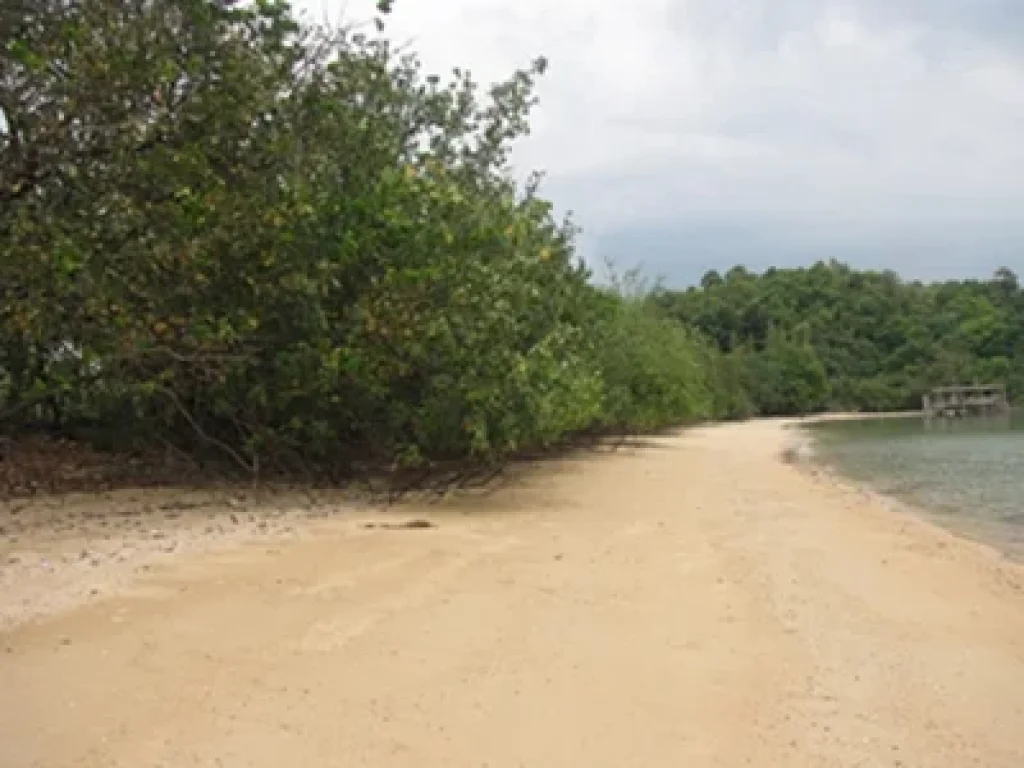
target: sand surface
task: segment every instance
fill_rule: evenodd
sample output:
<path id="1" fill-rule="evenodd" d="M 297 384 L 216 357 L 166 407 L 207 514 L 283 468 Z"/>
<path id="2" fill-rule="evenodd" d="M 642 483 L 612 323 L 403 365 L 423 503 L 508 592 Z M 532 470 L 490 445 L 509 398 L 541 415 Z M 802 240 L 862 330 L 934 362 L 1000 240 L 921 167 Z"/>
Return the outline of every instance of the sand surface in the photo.
<path id="1" fill-rule="evenodd" d="M 295 499 L 191 499 L 164 491 L 27 505 L 15 534 L 0 535 L 0 765 L 91 768 L 340 766 L 414 767 L 867 766 L 1020 768 L 1024 763 L 1024 579 L 1021 569 L 983 546 L 961 540 L 876 497 L 779 458 L 794 435 L 777 421 L 697 429 L 608 454 L 573 457 L 531 469 L 491 495 L 382 511 Z M 381 527 L 411 519 L 430 519 L 432 528 Z M 47 515 L 60 513 L 61 530 L 45 535 Z M 0 514 L 10 530 L 13 510 L 7 504 Z"/>

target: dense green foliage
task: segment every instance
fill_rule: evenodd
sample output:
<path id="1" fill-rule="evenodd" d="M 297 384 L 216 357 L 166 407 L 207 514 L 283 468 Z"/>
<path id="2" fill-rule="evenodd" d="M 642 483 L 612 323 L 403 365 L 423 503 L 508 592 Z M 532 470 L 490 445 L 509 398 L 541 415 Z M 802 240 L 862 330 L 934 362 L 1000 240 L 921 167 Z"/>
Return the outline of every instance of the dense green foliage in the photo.
<path id="1" fill-rule="evenodd" d="M 830 263 L 803 270 L 709 273 L 699 289 L 646 293 L 632 277 L 608 290 L 595 287 L 574 251 L 575 227 L 555 218 L 535 179 L 517 187 L 507 170 L 509 144 L 527 131 L 535 79 L 546 69 L 544 59 L 485 90 L 460 69 L 445 83 L 387 40 L 381 17 L 372 33 L 304 27 L 282 0 L 241 4 L 223 0 L 32 0 L 0 15 L 0 431 L 51 431 L 111 446 L 161 447 L 197 459 L 226 458 L 250 472 L 350 472 L 359 464 L 411 466 L 446 460 L 491 462 L 583 434 L 650 430 L 702 418 L 802 412 L 831 408 L 890 409 L 916 406 L 921 392 L 933 385 L 965 381 L 1006 382 L 1015 396 L 1024 396 L 1024 292 L 1009 269 L 987 281 L 924 285 Z"/>
<path id="2" fill-rule="evenodd" d="M 724 408 L 739 413 L 747 406 L 764 414 L 788 414 L 832 408 L 875 411 L 919 408 L 921 395 L 933 386 L 972 383 L 1007 385 L 1013 398 L 1024 399 L 1024 293 L 1014 272 L 1001 268 L 991 280 L 937 283 L 903 282 L 896 274 L 857 271 L 835 261 L 803 269 L 771 269 L 758 276 L 738 266 L 723 276 L 710 271 L 699 286 L 682 292 L 662 291 L 655 302 L 687 327 L 696 327 L 725 354 L 725 363 L 735 368 L 725 390 L 735 392 L 737 386 L 747 393 L 750 402 Z"/>
<path id="3" fill-rule="evenodd" d="M 446 458 L 490 461 L 586 432 L 654 428 L 725 412 L 708 376 L 732 376 L 713 350 L 641 298 L 595 288 L 574 250 L 572 224 L 556 221 L 534 182 L 517 189 L 506 168 L 509 143 L 526 131 L 535 78 L 546 68 L 543 60 L 484 91 L 461 69 L 447 82 L 423 73 L 416 58 L 389 43 L 378 18 L 375 33 L 304 27 L 281 0 L 239 4 L 224 0 L 34 0 L 4 14 L 0 107 L 0 429 L 53 430 L 115 445 L 160 446 L 197 458 L 226 457 L 251 472 L 350 471 L 358 462 L 413 465 Z"/>

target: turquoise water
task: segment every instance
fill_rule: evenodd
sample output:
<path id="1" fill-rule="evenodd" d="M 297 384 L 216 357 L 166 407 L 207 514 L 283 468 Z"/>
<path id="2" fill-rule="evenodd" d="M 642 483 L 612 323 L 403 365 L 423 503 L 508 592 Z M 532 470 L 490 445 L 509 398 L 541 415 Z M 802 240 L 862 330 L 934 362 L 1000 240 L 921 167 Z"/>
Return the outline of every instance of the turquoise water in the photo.
<path id="1" fill-rule="evenodd" d="M 816 437 L 817 456 L 846 475 L 881 492 L 906 500 L 931 512 L 938 521 L 956 529 L 982 537 L 1016 555 L 1024 554 L 1024 411 L 1009 415 L 987 418 L 949 420 L 916 418 L 873 419 L 819 424 L 809 428 Z"/>

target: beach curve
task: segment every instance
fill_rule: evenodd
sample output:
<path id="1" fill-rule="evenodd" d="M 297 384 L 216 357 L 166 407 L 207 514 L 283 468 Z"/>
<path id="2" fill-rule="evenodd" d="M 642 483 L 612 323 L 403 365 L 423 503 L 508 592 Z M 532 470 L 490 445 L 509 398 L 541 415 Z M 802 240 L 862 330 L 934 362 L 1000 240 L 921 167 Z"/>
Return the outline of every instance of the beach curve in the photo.
<path id="1" fill-rule="evenodd" d="M 383 514 L 364 508 L 325 518 L 286 510 L 260 529 L 261 518 L 216 550 L 177 547 L 174 530 L 155 540 L 163 557 L 87 596 L 49 603 L 34 570 L 6 559 L 2 611 L 11 618 L 0 636 L 0 734 L 5 766 L 335 766 L 627 766 L 1020 766 L 1024 756 L 1024 570 L 984 545 L 961 539 L 827 474 L 786 462 L 793 422 L 766 420 L 694 429 L 633 444 L 615 453 L 579 455 L 542 464 L 486 498 L 460 497 L 436 506 L 407 505 L 387 512 L 389 519 L 428 519 L 433 528 L 371 527 Z M 245 517 L 251 510 L 236 503 L 210 512 L 216 520 Z M 107 565 L 84 561 L 79 567 L 101 582 Z M 31 534 L 6 547 L 30 548 Z"/>

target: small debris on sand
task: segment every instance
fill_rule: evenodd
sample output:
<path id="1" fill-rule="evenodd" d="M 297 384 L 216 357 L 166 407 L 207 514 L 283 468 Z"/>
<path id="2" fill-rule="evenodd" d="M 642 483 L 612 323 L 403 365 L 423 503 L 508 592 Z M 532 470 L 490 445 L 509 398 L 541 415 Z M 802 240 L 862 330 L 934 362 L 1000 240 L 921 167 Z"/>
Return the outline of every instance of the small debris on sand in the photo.
<path id="1" fill-rule="evenodd" d="M 397 523 L 391 523 L 387 522 L 381 523 L 364 523 L 362 528 L 371 529 L 401 530 L 403 529 L 429 529 L 438 527 L 434 523 L 423 519 L 414 519 Z"/>

